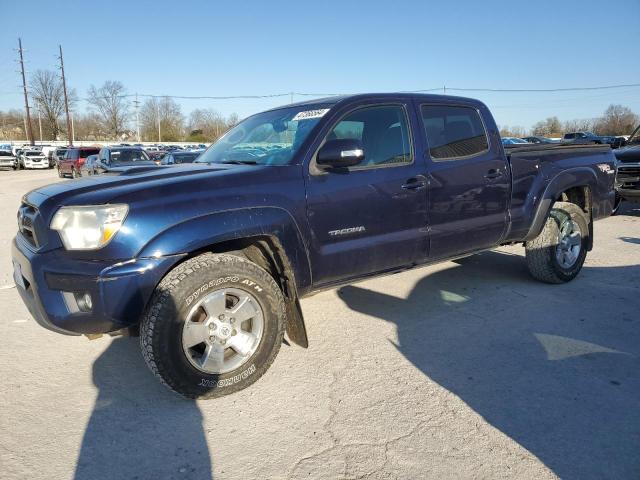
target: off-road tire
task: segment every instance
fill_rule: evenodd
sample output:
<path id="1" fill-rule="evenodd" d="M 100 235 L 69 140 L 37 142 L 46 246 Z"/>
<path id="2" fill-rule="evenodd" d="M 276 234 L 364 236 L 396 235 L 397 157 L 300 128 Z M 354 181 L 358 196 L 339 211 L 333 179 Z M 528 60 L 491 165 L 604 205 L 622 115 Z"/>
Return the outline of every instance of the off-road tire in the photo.
<path id="1" fill-rule="evenodd" d="M 79 178 L 80 175 L 76 169 L 72 167 L 71 172 L 71 177 L 72 179 Z"/>
<path id="2" fill-rule="evenodd" d="M 140 339 L 142 354 L 150 370 L 170 389 L 188 398 L 210 399 L 230 394 L 248 387 L 260 378 L 272 364 L 281 346 L 286 326 L 285 302 L 282 292 L 272 277 L 262 268 L 246 259 L 235 255 L 206 253 L 188 260 L 171 270 L 158 285 L 143 316 L 140 328 Z M 247 291 L 259 301 L 264 317 L 264 330 L 258 348 L 245 363 L 234 370 L 221 374 L 209 374 L 197 369 L 189 362 L 182 345 L 182 331 L 185 320 L 190 311 L 189 300 L 214 290 L 228 287 Z"/>
<path id="3" fill-rule="evenodd" d="M 587 216 L 579 206 L 568 202 L 556 202 L 553 207 L 542 231 L 536 238 L 525 243 L 526 260 L 529 271 L 534 278 L 543 282 L 555 284 L 565 283 L 574 279 L 582 269 L 587 253 L 589 229 Z M 558 244 L 559 231 L 560 225 L 569 217 L 580 226 L 582 241 L 579 257 L 570 268 L 564 268 L 558 261 L 556 257 L 556 248 Z"/>
<path id="4" fill-rule="evenodd" d="M 57 171 L 59 179 L 60 178 L 64 178 L 65 176 L 62 172 L 58 166 Z"/>

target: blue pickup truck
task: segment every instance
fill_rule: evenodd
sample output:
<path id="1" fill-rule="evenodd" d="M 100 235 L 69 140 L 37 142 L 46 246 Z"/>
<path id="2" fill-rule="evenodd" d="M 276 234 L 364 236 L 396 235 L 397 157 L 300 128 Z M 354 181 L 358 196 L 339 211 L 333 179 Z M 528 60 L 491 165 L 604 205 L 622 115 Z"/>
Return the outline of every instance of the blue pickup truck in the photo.
<path id="1" fill-rule="evenodd" d="M 51 184 L 25 194 L 18 213 L 19 230 L 12 245 L 15 283 L 32 316 L 44 327 L 66 335 L 139 334 L 143 356 L 151 370 L 172 390 L 191 398 L 212 398 L 243 389 L 258 379 L 273 362 L 286 333 L 290 341 L 306 348 L 308 341 L 299 299 L 314 292 L 366 278 L 469 255 L 505 244 L 523 243 L 531 276 L 548 283 L 564 283 L 577 276 L 593 243 L 593 222 L 611 214 L 614 198 L 615 159 L 608 145 L 502 145 L 495 122 L 485 104 L 472 99 L 446 96 L 402 94 L 361 94 L 288 105 L 251 116 L 234 127 L 191 164 L 177 167 L 135 166 L 110 168 L 107 174 Z"/>

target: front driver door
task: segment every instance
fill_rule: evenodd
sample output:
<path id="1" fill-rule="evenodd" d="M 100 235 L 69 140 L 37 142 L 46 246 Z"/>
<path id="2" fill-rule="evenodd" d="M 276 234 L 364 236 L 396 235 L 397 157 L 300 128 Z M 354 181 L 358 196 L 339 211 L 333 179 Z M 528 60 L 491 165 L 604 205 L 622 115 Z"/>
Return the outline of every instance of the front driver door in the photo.
<path id="1" fill-rule="evenodd" d="M 307 178 L 307 214 L 311 232 L 311 266 L 314 286 L 336 283 L 352 278 L 409 265 L 426 257 L 428 248 L 426 229 L 426 174 L 424 161 L 415 159 L 410 119 L 416 120 L 409 104 L 399 102 L 361 106 L 346 112 L 333 124 L 324 140 L 339 138 L 353 138 L 361 141 L 364 147 L 365 158 L 362 164 L 347 169 L 335 170 L 320 170 L 312 159 Z"/>

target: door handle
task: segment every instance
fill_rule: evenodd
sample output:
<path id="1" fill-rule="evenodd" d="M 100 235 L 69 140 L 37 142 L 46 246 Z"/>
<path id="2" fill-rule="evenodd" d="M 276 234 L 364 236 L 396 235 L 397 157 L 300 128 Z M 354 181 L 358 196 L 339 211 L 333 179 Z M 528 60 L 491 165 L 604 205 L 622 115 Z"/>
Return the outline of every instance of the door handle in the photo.
<path id="1" fill-rule="evenodd" d="M 425 176 L 421 175 L 416 176 L 411 178 L 406 181 L 407 182 L 400 187 L 406 190 L 416 191 L 427 187 L 427 180 Z"/>
<path id="2" fill-rule="evenodd" d="M 499 169 L 490 169 L 484 177 L 485 179 L 490 180 L 498 178 L 502 176 L 503 172 Z"/>

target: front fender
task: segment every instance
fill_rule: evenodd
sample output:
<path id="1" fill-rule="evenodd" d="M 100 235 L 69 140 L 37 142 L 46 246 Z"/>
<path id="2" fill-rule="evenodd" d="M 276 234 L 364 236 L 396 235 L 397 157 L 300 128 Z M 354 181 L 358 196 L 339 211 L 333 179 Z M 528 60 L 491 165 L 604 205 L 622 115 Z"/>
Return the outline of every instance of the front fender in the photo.
<path id="1" fill-rule="evenodd" d="M 548 183 L 546 188 L 538 203 L 529 231 L 524 240 L 527 241 L 536 238 L 542 230 L 548 217 L 554 203 L 563 192 L 573 187 L 577 187 L 588 186 L 593 192 L 597 185 L 597 177 L 594 171 L 587 167 L 577 167 L 565 170 L 559 173 Z"/>
<path id="2" fill-rule="evenodd" d="M 277 207 L 257 207 L 228 210 L 191 218 L 166 228 L 143 246 L 136 256 L 145 257 L 185 254 L 205 250 L 218 243 L 261 236 L 271 236 L 277 238 L 284 249 L 293 271 L 298 289 L 304 289 L 311 285 L 311 275 L 307 249 L 295 219 L 288 211 Z"/>

